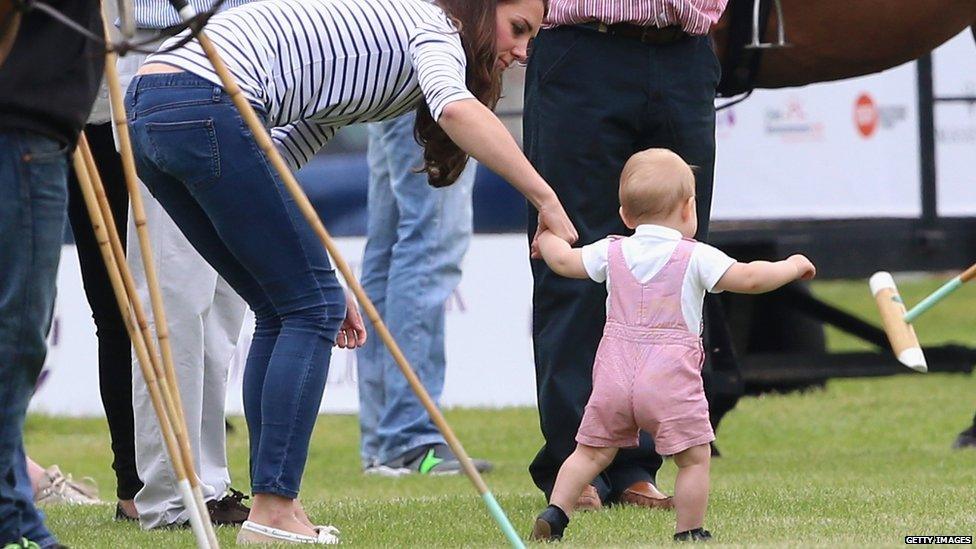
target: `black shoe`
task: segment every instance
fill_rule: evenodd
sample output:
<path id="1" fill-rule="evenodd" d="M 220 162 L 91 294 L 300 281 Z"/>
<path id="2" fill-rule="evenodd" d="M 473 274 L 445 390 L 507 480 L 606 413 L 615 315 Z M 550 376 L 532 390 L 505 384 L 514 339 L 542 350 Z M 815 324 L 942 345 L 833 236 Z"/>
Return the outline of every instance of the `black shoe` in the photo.
<path id="1" fill-rule="evenodd" d="M 250 510 L 243 502 L 248 496 L 230 487 L 226 496 L 218 500 L 211 500 L 206 503 L 211 521 L 214 525 L 241 525 L 247 520 Z"/>
<path id="2" fill-rule="evenodd" d="M 976 426 L 973 426 L 960 433 L 952 446 L 953 449 L 976 448 Z"/>
<path id="3" fill-rule="evenodd" d="M 688 541 L 695 542 L 706 542 L 711 540 L 712 536 L 709 531 L 705 530 L 701 528 L 694 529 L 674 534 L 673 538 L 675 542 L 684 542 Z"/>
<path id="4" fill-rule="evenodd" d="M 419 447 L 381 465 L 389 470 L 423 474 L 428 475 L 452 475 L 462 473 L 463 469 L 460 462 L 447 444 L 441 443 Z M 472 459 L 475 469 L 480 473 L 488 472 L 493 468 L 492 464 L 486 460 Z"/>
<path id="5" fill-rule="evenodd" d="M 120 503 L 117 503 L 114 520 L 124 522 L 137 522 L 139 521 L 138 517 L 133 517 L 127 514 L 123 509 Z"/>
<path id="6" fill-rule="evenodd" d="M 543 541 L 547 542 L 558 541 L 562 539 L 565 529 L 569 522 L 569 519 L 563 510 L 554 505 L 549 505 L 537 518 L 534 524 L 530 539 L 534 541 Z"/>

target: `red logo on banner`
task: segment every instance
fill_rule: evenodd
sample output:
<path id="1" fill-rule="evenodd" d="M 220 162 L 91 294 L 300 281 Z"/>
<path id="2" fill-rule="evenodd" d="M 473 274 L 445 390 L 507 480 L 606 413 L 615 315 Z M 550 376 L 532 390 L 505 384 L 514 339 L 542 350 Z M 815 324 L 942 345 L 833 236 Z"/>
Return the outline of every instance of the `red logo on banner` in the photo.
<path id="1" fill-rule="evenodd" d="M 877 127 L 879 119 L 878 109 L 870 95 L 866 93 L 862 93 L 857 99 L 854 108 L 854 113 L 853 115 L 855 124 L 862 137 L 867 138 L 871 137 Z"/>

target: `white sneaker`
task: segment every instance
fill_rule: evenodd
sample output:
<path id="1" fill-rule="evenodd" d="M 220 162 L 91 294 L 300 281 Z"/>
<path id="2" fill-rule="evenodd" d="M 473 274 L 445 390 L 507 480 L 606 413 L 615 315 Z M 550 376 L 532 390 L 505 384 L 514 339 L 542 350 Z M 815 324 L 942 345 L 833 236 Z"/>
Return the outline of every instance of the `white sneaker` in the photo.
<path id="1" fill-rule="evenodd" d="M 98 496 L 98 489 L 93 479 L 86 477 L 76 482 L 71 475 L 64 476 L 57 465 L 53 465 L 46 469 L 44 475 L 39 484 L 35 497 L 35 504 L 43 506 L 64 504 L 77 505 L 89 505 L 102 503 Z"/>

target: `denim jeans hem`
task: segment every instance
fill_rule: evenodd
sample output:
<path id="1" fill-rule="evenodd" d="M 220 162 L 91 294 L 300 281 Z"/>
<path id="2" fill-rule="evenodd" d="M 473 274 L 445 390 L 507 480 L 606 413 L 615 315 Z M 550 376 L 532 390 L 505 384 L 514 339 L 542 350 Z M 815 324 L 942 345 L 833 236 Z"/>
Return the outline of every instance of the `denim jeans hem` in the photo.
<path id="1" fill-rule="evenodd" d="M 291 499 L 297 499 L 299 492 L 284 487 L 279 485 L 254 485 L 252 488 L 252 493 L 256 495 L 259 494 L 266 494 L 284 497 Z"/>
<path id="2" fill-rule="evenodd" d="M 445 438 L 439 433 L 432 435 L 428 435 L 417 437 L 408 444 L 401 445 L 386 455 L 381 457 L 380 462 L 385 463 L 393 460 L 405 454 L 418 448 L 435 444 L 446 444 Z"/>

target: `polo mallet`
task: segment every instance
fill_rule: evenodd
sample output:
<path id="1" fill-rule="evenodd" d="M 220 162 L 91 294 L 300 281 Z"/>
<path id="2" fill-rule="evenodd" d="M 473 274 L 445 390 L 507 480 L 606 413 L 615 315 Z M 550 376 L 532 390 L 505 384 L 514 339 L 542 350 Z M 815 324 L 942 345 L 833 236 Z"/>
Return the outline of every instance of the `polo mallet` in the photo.
<path id="1" fill-rule="evenodd" d="M 184 410 L 175 374 L 164 306 L 148 234 L 146 216 L 133 156 L 118 73 L 116 65 L 117 55 L 110 47 L 106 52 L 105 74 L 110 94 L 111 111 L 116 130 L 125 181 L 130 200 L 145 273 L 162 361 L 162 367 L 157 369 L 157 374 L 165 378 L 171 390 L 173 419 L 178 431 L 187 432 Z M 217 547 L 218 543 L 210 521 L 199 480 L 196 476 L 191 446 L 184 436 L 184 443 L 179 446 L 187 469 L 191 489 L 196 505 L 186 509 L 191 512 L 195 509 L 203 522 L 212 546 Z M 106 42 L 110 41 L 109 23 L 103 19 L 103 29 Z M 154 351 L 147 323 L 144 331 L 150 339 L 148 346 Z M 136 303 L 137 310 L 141 307 L 138 297 L 134 295 L 130 298 Z M 159 356 L 153 352 L 151 356 L 156 360 Z M 115 230 L 112 224 L 110 231 Z"/>
<path id="2" fill-rule="evenodd" d="M 916 305 L 911 310 L 907 310 L 890 273 L 886 272 L 877 272 L 869 280 L 870 289 L 875 298 L 881 315 L 883 326 L 894 353 L 902 364 L 921 372 L 927 372 L 927 363 L 911 323 L 916 319 L 965 283 L 976 278 L 976 263 L 962 273 L 947 282 Z"/>
<path id="3" fill-rule="evenodd" d="M 198 547 L 202 549 L 211 547 L 209 538 L 196 507 L 196 502 L 192 495 L 187 473 L 166 401 L 169 388 L 165 379 L 157 377 L 143 335 L 134 324 L 122 273 L 128 270 L 124 263 L 116 260 L 122 245 L 113 246 L 108 226 L 114 228 L 114 221 L 106 222 L 99 204 L 85 152 L 88 146 L 83 133 L 73 156 L 73 164 L 106 269 L 128 334 L 130 338 L 154 408 L 184 504 L 190 511 L 190 522 Z"/>
<path id="4" fill-rule="evenodd" d="M 476 469 L 460 442 L 416 375 L 379 315 L 375 307 L 345 261 L 312 205 L 273 143 L 267 130 L 258 118 L 203 29 L 198 29 L 196 37 L 219 77 L 225 91 L 230 97 L 247 124 L 256 141 L 278 173 L 306 220 L 311 226 L 333 260 L 336 266 L 361 305 L 413 390 L 457 457 L 465 473 L 483 499 L 489 511 L 513 547 L 524 548 L 522 541 Z M 187 4 L 186 0 L 170 0 L 171 4 L 178 10 L 183 20 L 187 21 L 196 15 L 193 7 Z"/>

